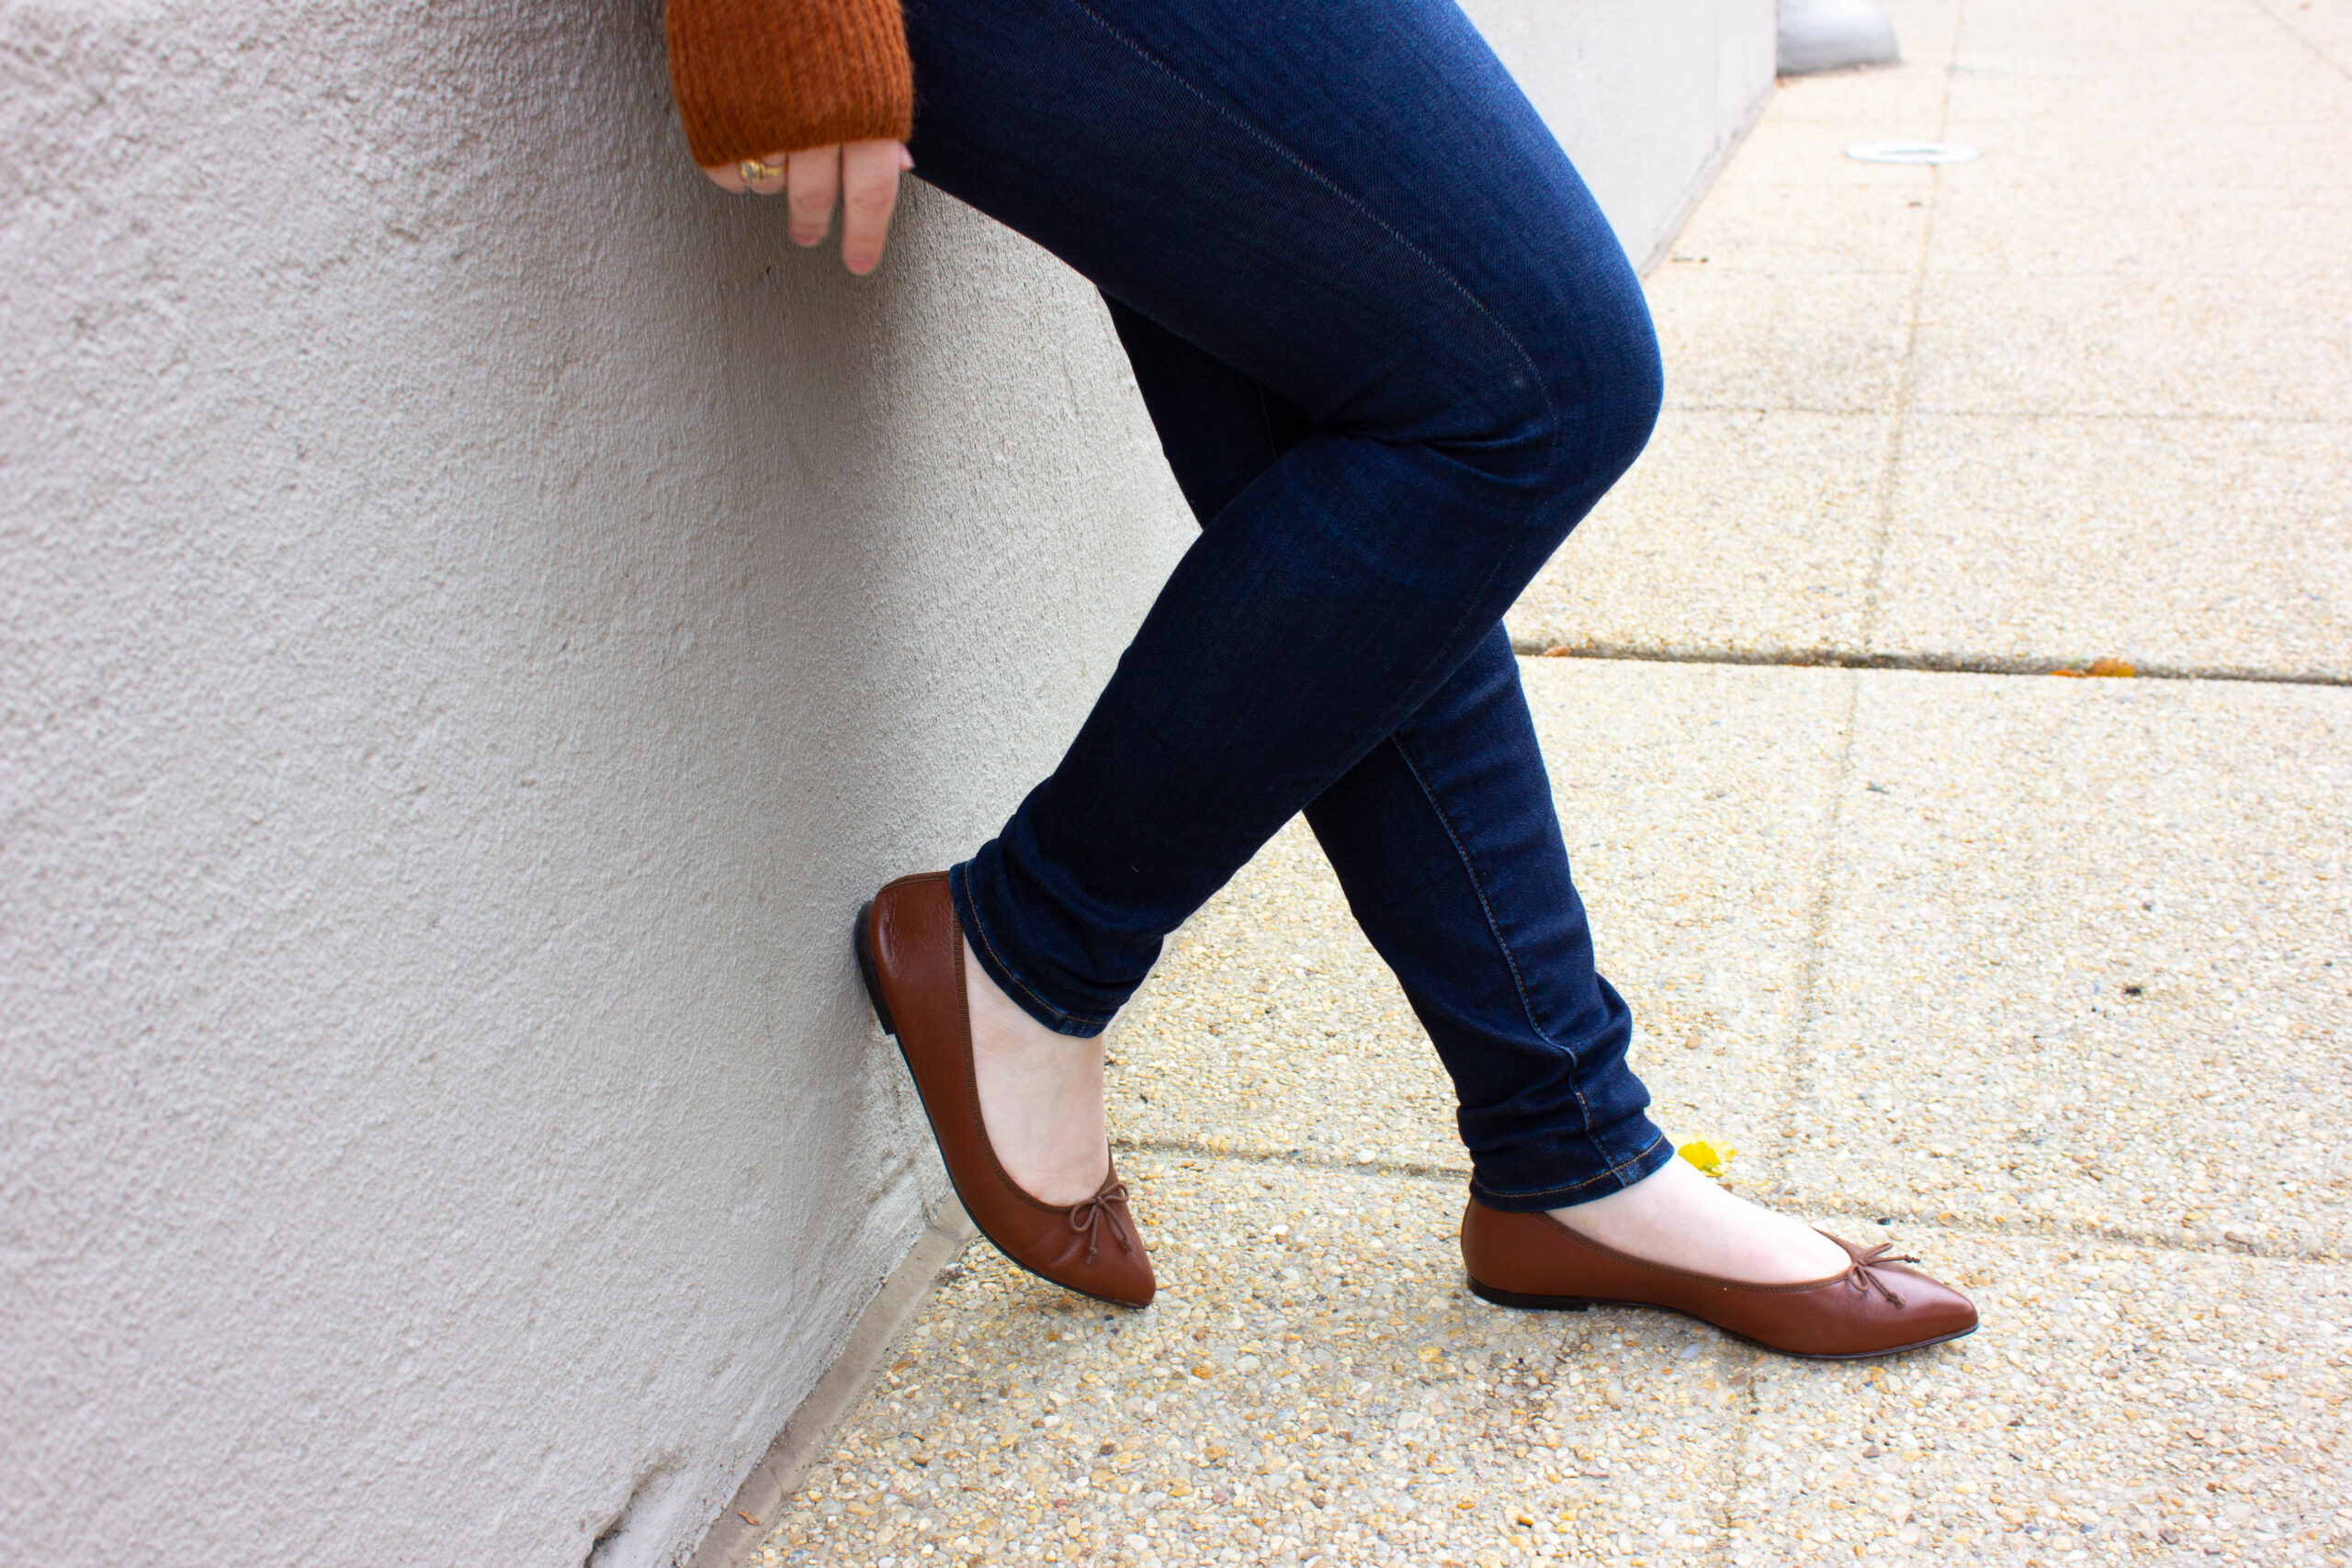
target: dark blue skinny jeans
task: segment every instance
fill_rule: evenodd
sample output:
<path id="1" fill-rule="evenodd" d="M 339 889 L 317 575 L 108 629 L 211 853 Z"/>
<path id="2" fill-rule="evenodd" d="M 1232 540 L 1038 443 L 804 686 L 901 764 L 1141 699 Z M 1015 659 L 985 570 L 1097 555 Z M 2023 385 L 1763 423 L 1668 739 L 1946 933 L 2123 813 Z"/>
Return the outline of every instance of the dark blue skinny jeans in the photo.
<path id="1" fill-rule="evenodd" d="M 1660 402 L 1660 367 L 1642 294 L 1618 243 L 1555 140 L 1452 0 L 909 0 L 920 175 L 1056 253 L 1104 293 L 1172 468 L 1202 525 L 1063 761 L 951 881 L 959 919 L 989 976 L 1041 1022 L 1073 1036 L 1097 1033 L 1145 977 L 1165 938 L 1291 817 L 1304 809 L 1371 941 L 1395 971 L 1454 1080 L 1477 1195 L 1499 1208 L 1534 1211 L 1605 1194 L 1652 1172 L 1670 1155 L 1627 1064 L 1628 1009 L 1599 973 L 1502 617 L 1520 591 L 1644 446 Z"/>

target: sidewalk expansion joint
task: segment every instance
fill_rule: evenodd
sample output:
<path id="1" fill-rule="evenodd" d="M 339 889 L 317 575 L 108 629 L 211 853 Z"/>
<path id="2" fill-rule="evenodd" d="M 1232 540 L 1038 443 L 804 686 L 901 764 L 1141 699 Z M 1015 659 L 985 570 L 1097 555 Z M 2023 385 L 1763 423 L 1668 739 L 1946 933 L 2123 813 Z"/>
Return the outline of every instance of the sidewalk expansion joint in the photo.
<path id="1" fill-rule="evenodd" d="M 1125 1139 L 1114 1137 L 1112 1141 L 1114 1151 L 1243 1164 L 1283 1166 L 1338 1174 L 1360 1174 L 1465 1184 L 1470 1175 L 1465 1168 L 1431 1163 L 1377 1159 L 1366 1161 L 1351 1156 L 1331 1156 L 1311 1151 L 1277 1149 L 1269 1147 L 1234 1147 L 1216 1151 L 1198 1143 L 1177 1139 Z"/>
<path id="2" fill-rule="evenodd" d="M 2064 1246 L 2098 1244 L 2132 1246 L 2182 1256 L 2207 1256 L 2285 1263 L 2341 1263 L 2345 1256 L 2335 1248 L 2287 1248 L 2205 1237 L 2189 1239 L 2125 1225 L 1966 1218 L 1875 1201 L 1792 1194 L 1758 1194 L 1749 1195 L 1818 1212 L 1883 1216 L 1890 1221 L 1957 1235 L 2009 1237 Z M 1428 1163 L 1384 1160 L 1363 1161 L 1302 1151 L 1239 1147 L 1218 1150 L 1178 1138 L 1112 1139 L 1114 1152 L 1245 1166 L 1276 1166 L 1335 1174 L 1364 1175 L 1458 1185 L 1467 1183 L 1467 1170 Z"/>
<path id="3" fill-rule="evenodd" d="M 2346 424 L 2346 416 L 2335 413 L 2304 413 L 2280 410 L 2250 412 L 2132 408 L 2115 411 L 2067 409 L 1948 406 L 1914 409 L 1919 416 L 1949 421 L 2064 422 L 2075 424 L 2196 425 L 2333 428 Z M 1889 412 L 1884 402 L 1740 401 L 1668 399 L 1663 412 L 1735 415 L 1785 414 L 1829 418 L 1882 415 Z M 2098 276 L 2078 273 L 2045 275 L 2054 276 Z M 2234 273 L 2214 275 L 2233 277 Z"/>
<path id="4" fill-rule="evenodd" d="M 1513 651 L 1521 657 L 1637 662 L 1792 668 L 1823 668 L 1940 673 L 2052 677 L 2083 674 L 2080 663 L 2045 657 L 2018 659 L 1922 653 L 1867 653 L 1819 649 L 1660 648 L 1603 643 L 1570 646 L 1514 639 Z M 2132 676 L 2087 678 L 2278 684 L 2335 688 L 2352 687 L 2352 674 L 2318 671 L 2269 671 L 2240 667 L 2134 663 Z"/>
<path id="5" fill-rule="evenodd" d="M 2122 1245 L 2182 1256 L 2203 1256 L 2267 1262 L 2310 1264 L 2343 1263 L 2345 1255 L 2333 1248 L 2293 1249 L 2201 1236 L 2191 1239 L 2116 1224 L 2020 1221 L 2003 1219 L 1943 1218 L 1928 1211 L 1832 1199 L 1815 1201 L 1838 1213 L 1875 1213 L 1893 1224 L 1909 1224 L 1961 1235 L 2007 1237 L 2069 1246 Z M 1781 1201 L 1802 1203 L 1806 1201 L 1790 1194 Z"/>
<path id="6" fill-rule="evenodd" d="M 2265 0 L 2254 0 L 2255 7 L 2328 68 L 2352 81 L 2352 69 L 2328 52 L 2325 49 L 2297 28 Z"/>

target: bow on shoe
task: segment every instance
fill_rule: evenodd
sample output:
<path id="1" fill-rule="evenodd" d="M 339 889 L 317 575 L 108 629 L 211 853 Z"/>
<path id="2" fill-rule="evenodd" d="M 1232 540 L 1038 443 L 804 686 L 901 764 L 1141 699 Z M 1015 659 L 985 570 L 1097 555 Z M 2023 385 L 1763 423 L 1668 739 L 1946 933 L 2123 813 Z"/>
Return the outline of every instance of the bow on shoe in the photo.
<path id="1" fill-rule="evenodd" d="M 1121 1216 L 1128 1194 L 1124 1183 L 1112 1174 L 1091 1197 L 1070 1208 L 1069 1223 L 1072 1229 L 1086 1235 L 1088 1243 L 1087 1262 L 1091 1267 L 1096 1261 L 1099 1251 L 1099 1224 L 1105 1222 L 1123 1250 L 1131 1254 L 1136 1250 L 1128 1224 Z"/>
<path id="2" fill-rule="evenodd" d="M 1834 1238 L 1849 1252 L 1851 1262 L 1844 1278 L 1850 1288 L 1865 1293 L 1874 1289 L 1893 1305 L 1900 1309 L 1905 1304 L 1903 1297 L 1895 1292 L 1873 1269 L 1872 1265 L 1890 1262 L 1918 1263 L 1920 1258 L 1904 1255 L 1891 1255 L 1892 1242 L 1881 1242 L 1864 1251 L 1839 1238 Z"/>

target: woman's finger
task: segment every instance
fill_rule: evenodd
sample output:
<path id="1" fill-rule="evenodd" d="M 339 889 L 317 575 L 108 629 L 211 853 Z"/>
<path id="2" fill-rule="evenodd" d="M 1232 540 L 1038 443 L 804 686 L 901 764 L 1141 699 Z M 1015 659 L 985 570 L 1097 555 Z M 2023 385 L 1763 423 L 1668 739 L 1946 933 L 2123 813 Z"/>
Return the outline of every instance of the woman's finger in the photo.
<path id="1" fill-rule="evenodd" d="M 873 270 L 881 257 L 895 204 L 900 174 L 911 166 L 911 158 L 903 143 L 893 140 L 868 140 L 845 144 L 842 154 L 843 221 L 842 261 L 851 273 L 862 276 Z"/>
<path id="2" fill-rule="evenodd" d="M 765 156 L 752 163 L 775 172 L 746 181 L 744 163 L 704 166 L 704 174 L 723 189 L 764 195 L 787 194 L 789 234 L 796 243 L 808 247 L 820 243 L 830 230 L 832 207 L 839 198 L 843 208 L 842 257 L 847 269 L 862 276 L 878 265 L 895 208 L 899 175 L 913 165 L 904 143 L 892 140 L 871 140 Z"/>
<path id="3" fill-rule="evenodd" d="M 806 247 L 815 245 L 825 237 L 840 185 L 841 149 L 837 144 L 792 152 L 789 156 L 789 232 L 794 243 Z"/>
<path id="4" fill-rule="evenodd" d="M 716 165 L 702 165 L 703 171 L 717 186 L 732 193 L 740 194 L 749 191 L 755 194 L 773 195 L 784 190 L 786 183 L 786 154 L 777 151 L 748 163 L 775 170 L 774 175 L 747 182 L 743 175 L 746 162 L 737 162 Z"/>
<path id="5" fill-rule="evenodd" d="M 773 172 L 745 181 L 745 188 L 762 196 L 773 196 L 786 189 L 787 169 L 787 154 L 779 152 L 766 154 L 746 165 L 738 164 L 739 177 L 753 169 L 762 169 Z"/>

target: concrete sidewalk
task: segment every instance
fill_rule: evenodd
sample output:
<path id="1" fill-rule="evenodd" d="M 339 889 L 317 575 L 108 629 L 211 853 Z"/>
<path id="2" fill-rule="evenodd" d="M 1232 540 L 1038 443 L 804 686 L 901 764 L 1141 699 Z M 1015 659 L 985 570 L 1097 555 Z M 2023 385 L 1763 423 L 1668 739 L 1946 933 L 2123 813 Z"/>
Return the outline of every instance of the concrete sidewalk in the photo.
<path id="1" fill-rule="evenodd" d="M 1039 1284 L 978 1244 L 951 1269 L 752 1560 L 767 1563 L 1771 1563 L 1835 1561 L 2345 1562 L 2352 1535 L 2352 1242 L 2341 1149 L 2351 1115 L 2352 418 L 2352 4 L 2345 0 L 1972 0 L 1894 6 L 1909 64 L 1790 85 L 1652 282 L 1673 401 L 1652 452 L 1528 594 L 1512 619 L 1522 664 L 1604 960 L 1644 1024 L 1635 1056 L 1669 1134 L 1736 1146 L 1729 1179 L 1860 1241 L 1889 1236 L 1975 1293 L 1986 1321 L 1974 1337 L 1887 1363 L 1792 1363 L 1662 1314 L 1513 1314 L 1466 1295 L 1453 1240 L 1465 1168 L 1434 1055 L 1295 824 L 1188 928 L 1115 1036 L 1114 1125 L 1164 1293 L 1145 1314 L 1115 1314 Z M 1849 162 L 1849 144 L 1927 138 L 1976 144 L 1982 160 L 1935 171 Z M 2140 679 L 2052 679 L 2101 657 L 2130 660 Z"/>

